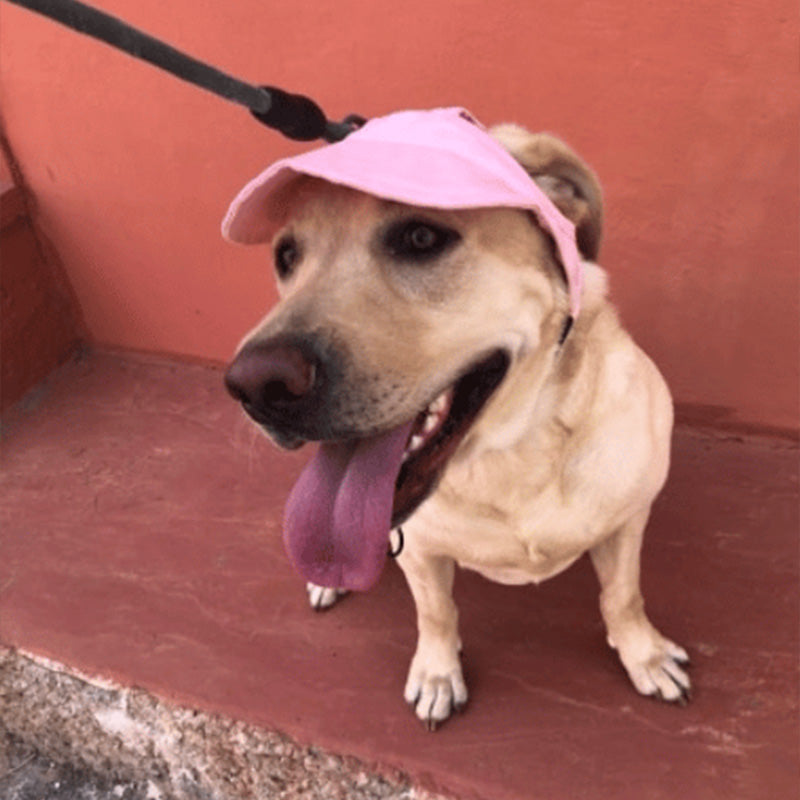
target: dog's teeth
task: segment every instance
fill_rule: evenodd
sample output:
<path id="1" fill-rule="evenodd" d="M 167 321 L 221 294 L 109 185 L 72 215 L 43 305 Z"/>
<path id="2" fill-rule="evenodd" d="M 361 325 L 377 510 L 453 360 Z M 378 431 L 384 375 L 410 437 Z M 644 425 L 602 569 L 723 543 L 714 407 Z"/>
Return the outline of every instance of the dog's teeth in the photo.
<path id="1" fill-rule="evenodd" d="M 409 444 L 408 451 L 412 452 L 418 449 L 422 446 L 424 440 L 421 435 L 415 435 L 411 437 Z"/>
<path id="2" fill-rule="evenodd" d="M 423 430 L 426 434 L 432 432 L 439 422 L 439 416 L 433 413 L 428 413 L 424 421 Z"/>
<path id="3" fill-rule="evenodd" d="M 447 393 L 443 392 L 432 402 L 428 408 L 428 412 L 433 414 L 437 414 L 441 413 L 445 409 L 447 402 Z"/>

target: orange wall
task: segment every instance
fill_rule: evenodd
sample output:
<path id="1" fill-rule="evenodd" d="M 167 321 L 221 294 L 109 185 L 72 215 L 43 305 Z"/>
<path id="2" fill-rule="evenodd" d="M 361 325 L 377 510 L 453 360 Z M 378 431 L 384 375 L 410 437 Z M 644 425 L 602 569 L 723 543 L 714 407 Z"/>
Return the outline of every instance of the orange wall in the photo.
<path id="1" fill-rule="evenodd" d="M 0 414 L 8 409 L 58 365 L 69 359 L 79 345 L 82 331 L 71 293 L 53 253 L 29 219 L 22 191 L 9 182 L 3 182 L 0 169 L 0 254 L 3 258 L 0 273 L 0 393 Z"/>
<path id="2" fill-rule="evenodd" d="M 798 123 L 797 14 L 795 0 L 672 0 L 638 3 L 627 0 L 392 0 L 271 0 L 97 0 L 98 5 L 239 76 L 311 94 L 337 119 L 352 110 L 371 116 L 399 108 L 463 104 L 488 124 L 507 119 L 560 133 L 597 169 L 606 190 L 607 232 L 601 260 L 611 274 L 613 295 L 629 327 L 666 373 L 677 399 L 729 420 L 795 427 L 798 423 Z M 236 189 L 271 160 L 298 149 L 233 106 L 22 10 L 0 2 L 0 100 L 8 136 L 39 204 L 40 223 L 62 255 L 93 338 L 102 344 L 222 359 L 275 297 L 265 253 L 226 245 L 218 235 L 219 220 Z"/>

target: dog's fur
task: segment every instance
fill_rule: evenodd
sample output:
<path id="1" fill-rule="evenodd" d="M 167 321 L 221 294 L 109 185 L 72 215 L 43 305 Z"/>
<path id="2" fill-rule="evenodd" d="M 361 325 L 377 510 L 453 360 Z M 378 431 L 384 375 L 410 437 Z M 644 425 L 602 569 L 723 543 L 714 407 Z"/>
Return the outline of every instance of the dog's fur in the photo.
<path id="1" fill-rule="evenodd" d="M 624 331 L 606 297 L 606 275 L 595 263 L 602 229 L 602 200 L 596 177 L 577 156 L 556 138 L 507 125 L 491 130 L 576 226 L 579 247 L 586 261 L 581 313 L 563 345 L 558 342 L 569 310 L 566 284 L 549 238 L 525 211 L 502 209 L 447 211 L 409 208 L 311 178 L 299 178 L 286 193 L 286 229 L 304 244 L 298 267 L 279 285 L 282 301 L 245 340 L 245 344 L 299 334 L 322 338 L 337 360 L 336 404 L 320 412 L 329 428 L 366 436 L 410 420 L 482 354 L 499 347 L 510 355 L 510 369 L 448 463 L 436 489 L 403 525 L 405 546 L 398 559 L 416 602 L 419 637 L 404 695 L 427 726 L 434 727 L 468 699 L 460 665 L 457 611 L 450 593 L 456 564 L 507 584 L 537 583 L 558 574 L 588 550 L 600 582 L 600 604 L 608 635 L 638 692 L 682 703 L 689 692 L 685 651 L 664 637 L 647 621 L 639 586 L 639 551 L 651 504 L 664 483 L 668 471 L 672 416 L 671 397 L 660 372 Z M 461 243 L 424 267 L 398 263 L 376 244 L 379 230 L 410 212 L 459 231 Z M 312 606 L 331 605 L 342 592 L 309 585 Z"/>

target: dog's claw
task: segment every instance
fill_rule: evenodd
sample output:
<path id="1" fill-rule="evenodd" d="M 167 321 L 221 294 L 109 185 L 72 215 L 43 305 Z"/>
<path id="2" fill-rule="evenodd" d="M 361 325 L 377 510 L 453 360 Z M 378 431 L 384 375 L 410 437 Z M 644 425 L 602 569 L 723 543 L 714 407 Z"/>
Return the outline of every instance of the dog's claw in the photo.
<path id="1" fill-rule="evenodd" d="M 692 691 L 690 686 L 684 687 L 680 686 L 681 691 L 676 701 L 679 706 L 684 707 L 688 706 L 692 699 Z"/>
<path id="2" fill-rule="evenodd" d="M 405 699 L 414 710 L 416 715 L 429 732 L 433 732 L 450 717 L 463 709 L 468 699 L 468 695 L 460 667 L 457 662 L 447 670 L 443 670 L 444 674 L 432 675 L 414 659 L 404 695 Z"/>
<path id="3" fill-rule="evenodd" d="M 659 689 L 647 695 L 654 700 L 672 705 L 678 706 L 683 708 L 688 706 L 691 699 L 691 692 L 678 686 L 679 691 L 677 695 L 673 696 L 667 696 Z"/>
<path id="4" fill-rule="evenodd" d="M 636 689 L 645 696 L 682 707 L 687 705 L 691 698 L 691 681 L 684 669 L 688 663 L 688 655 L 685 650 L 651 629 L 644 642 L 628 639 L 627 646 L 618 649 L 620 657 Z"/>
<path id="5" fill-rule="evenodd" d="M 678 706 L 684 708 L 688 706 L 691 700 L 691 693 L 682 689 L 675 697 L 667 697 L 659 690 L 648 695 L 655 700 L 672 705 Z"/>
<path id="6" fill-rule="evenodd" d="M 448 719 L 455 714 L 460 714 L 466 706 L 466 700 L 462 702 L 457 702 L 452 699 L 450 705 L 445 717 L 437 718 L 432 715 L 433 709 L 433 705 L 429 710 L 428 716 L 421 720 L 426 728 L 430 732 L 435 732 Z M 416 701 L 411 705 L 416 705 Z"/>
<path id="7" fill-rule="evenodd" d="M 638 676 L 631 675 L 638 690 L 642 693 L 664 702 L 684 707 L 691 701 L 691 685 L 688 677 L 678 663 L 667 656 L 662 661 L 649 664 L 638 672 Z"/>
<path id="8" fill-rule="evenodd" d="M 306 586 L 306 590 L 308 594 L 310 606 L 316 611 L 324 611 L 336 604 L 338 600 L 347 594 L 347 590 L 319 586 L 309 582 Z"/>

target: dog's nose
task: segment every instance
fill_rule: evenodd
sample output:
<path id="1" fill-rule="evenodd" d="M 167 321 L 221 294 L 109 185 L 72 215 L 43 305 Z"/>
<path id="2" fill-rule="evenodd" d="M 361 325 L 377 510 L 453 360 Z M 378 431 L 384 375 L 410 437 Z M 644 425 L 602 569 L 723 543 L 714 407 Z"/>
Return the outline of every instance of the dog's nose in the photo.
<path id="1" fill-rule="evenodd" d="M 245 346 L 235 358 L 226 371 L 225 384 L 230 394 L 244 405 L 246 411 L 257 418 L 270 408 L 290 405 L 308 395 L 314 386 L 318 371 L 316 360 L 303 353 L 297 346 L 291 344 L 253 343 Z"/>

